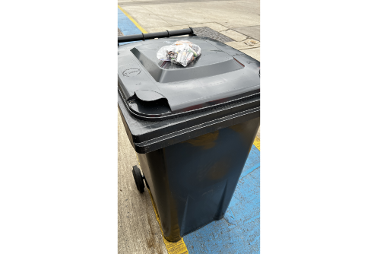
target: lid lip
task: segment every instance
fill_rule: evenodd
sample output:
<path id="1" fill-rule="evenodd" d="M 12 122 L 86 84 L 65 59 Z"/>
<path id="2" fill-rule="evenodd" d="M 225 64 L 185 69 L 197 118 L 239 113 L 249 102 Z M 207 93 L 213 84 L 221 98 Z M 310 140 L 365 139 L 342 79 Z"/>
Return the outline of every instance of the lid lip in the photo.
<path id="1" fill-rule="evenodd" d="M 247 109 L 247 110 L 230 115 L 228 115 L 222 118 L 205 122 L 201 124 L 182 129 L 175 132 L 170 132 L 164 135 L 138 143 L 133 142 L 133 146 L 136 152 L 140 154 L 144 154 L 158 150 L 174 144 L 188 140 L 190 136 L 199 136 L 192 133 L 202 132 L 204 130 L 209 130 L 205 133 L 208 133 L 224 128 L 244 122 L 248 121 L 255 118 L 260 117 L 260 107 L 255 107 L 257 108 Z"/>
<path id="2" fill-rule="evenodd" d="M 170 124 L 162 129 L 160 126 L 158 129 L 159 133 L 153 132 L 149 133 L 149 137 L 144 137 L 146 134 L 137 134 L 133 132 L 141 128 L 149 130 L 151 126 L 136 126 L 135 122 L 146 122 L 134 118 L 126 108 L 119 94 L 118 109 L 130 143 L 136 152 L 140 154 L 144 154 L 158 150 L 190 139 L 196 137 L 224 128 L 225 128 L 260 117 L 260 106 L 253 107 L 242 110 L 234 111 L 234 113 L 227 114 L 220 117 L 213 117 L 206 119 L 202 116 L 197 120 L 201 120 L 194 124 L 182 124 L 182 122 L 174 123 L 174 127 Z"/>
<path id="3" fill-rule="evenodd" d="M 153 114 L 149 115 L 133 110 L 129 105 L 132 97 L 126 100 L 122 93 L 122 92 L 119 88 L 119 93 L 126 107 L 131 114 L 135 117 L 142 120 L 149 121 L 160 121 L 179 117 L 180 116 L 184 116 L 204 111 L 208 111 L 213 109 L 225 107 L 225 106 L 238 103 L 243 102 L 249 99 L 257 98 L 257 101 L 260 101 L 260 88 L 252 93 L 248 93 L 247 95 L 243 96 L 241 94 L 230 98 L 227 102 L 217 103 L 210 105 L 211 102 L 204 103 L 197 105 L 197 108 L 190 110 L 186 110 L 189 108 L 185 108 L 180 111 L 158 115 Z M 190 107 L 191 108 L 194 106 Z"/>
<path id="4" fill-rule="evenodd" d="M 256 109 L 260 110 L 260 101 L 251 99 L 251 100 L 233 105 L 226 106 L 221 108 L 203 112 L 198 112 L 194 114 L 186 116 L 179 116 L 178 118 L 161 121 L 147 121 L 138 119 L 129 112 L 119 94 L 118 99 L 118 107 L 127 133 L 132 146 L 135 147 L 135 143 L 145 144 L 146 141 L 175 132 L 181 129 L 188 129 L 186 128 L 197 126 L 206 122 L 214 122 L 226 117 L 238 114 L 247 110 Z M 218 129 L 222 128 L 239 123 L 240 122 L 234 121 L 233 123 L 227 126 L 221 127 Z M 202 130 L 205 132 L 199 135 L 207 134 L 207 130 Z M 166 143 L 170 141 L 172 140 L 165 140 Z M 250 120 L 250 119 L 247 118 L 243 121 Z M 188 138 L 192 138 L 189 135 Z"/>

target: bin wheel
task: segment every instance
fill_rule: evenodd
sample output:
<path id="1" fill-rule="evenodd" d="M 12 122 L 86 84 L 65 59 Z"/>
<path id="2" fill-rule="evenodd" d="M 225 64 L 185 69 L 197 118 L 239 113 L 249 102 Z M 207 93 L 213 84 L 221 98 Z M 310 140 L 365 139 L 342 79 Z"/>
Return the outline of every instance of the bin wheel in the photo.
<path id="1" fill-rule="evenodd" d="M 132 172 L 136 185 L 136 186 L 140 193 L 143 193 L 144 191 L 144 186 L 143 175 L 142 177 L 140 169 L 136 166 L 133 166 L 133 168 Z"/>

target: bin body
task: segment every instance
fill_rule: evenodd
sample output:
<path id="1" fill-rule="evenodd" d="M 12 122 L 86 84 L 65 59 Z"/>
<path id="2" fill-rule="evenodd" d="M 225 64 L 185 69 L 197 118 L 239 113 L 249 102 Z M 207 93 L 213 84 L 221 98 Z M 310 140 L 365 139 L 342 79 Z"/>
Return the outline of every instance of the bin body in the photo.
<path id="1" fill-rule="evenodd" d="M 118 83 L 119 89 L 118 104 L 120 113 L 131 144 L 137 153 L 141 168 L 151 192 L 161 223 L 164 236 L 168 241 L 177 241 L 183 236 L 215 220 L 223 218 L 232 197 L 260 124 L 260 63 L 241 52 L 214 40 L 203 37 L 188 37 L 168 38 L 127 44 L 119 48 L 119 58 Z M 191 41 L 202 47 L 202 56 L 185 68 L 160 62 L 154 55 L 160 47 L 183 39 Z"/>
<path id="2" fill-rule="evenodd" d="M 178 241 L 180 237 L 192 232 L 215 220 L 219 220 L 223 217 L 230 202 L 259 127 L 259 116 L 258 118 L 210 133 L 145 154 L 138 154 L 141 168 L 149 185 L 159 215 L 164 236 L 168 241 Z"/>

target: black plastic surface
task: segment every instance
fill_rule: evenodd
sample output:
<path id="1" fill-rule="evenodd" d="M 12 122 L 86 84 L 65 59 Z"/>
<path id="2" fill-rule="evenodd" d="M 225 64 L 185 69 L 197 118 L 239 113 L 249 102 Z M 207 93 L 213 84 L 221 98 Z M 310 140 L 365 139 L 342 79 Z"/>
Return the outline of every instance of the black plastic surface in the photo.
<path id="1" fill-rule="evenodd" d="M 187 37 L 175 37 L 132 43 L 119 47 L 119 65 L 118 76 L 119 90 L 127 106 L 137 117 L 140 115 L 144 118 L 155 118 L 172 114 L 186 113 L 195 109 L 200 109 L 236 100 L 260 93 L 259 62 L 243 53 L 217 41 L 203 37 L 189 36 Z M 188 66 L 184 67 L 167 62 L 163 62 L 157 59 L 156 55 L 158 50 L 163 46 L 171 44 L 178 40 L 188 40 L 200 46 L 202 50 L 201 56 Z M 145 110 L 140 111 L 139 103 L 158 101 L 167 109 L 162 112 L 155 110 L 152 114 Z M 129 101 L 133 101 L 134 107 L 128 107 Z"/>
<path id="2" fill-rule="evenodd" d="M 131 144 L 137 153 L 148 153 L 165 147 L 174 144 L 211 132 L 247 121 L 260 116 L 260 102 L 259 97 L 250 97 L 245 101 L 232 104 L 215 109 L 196 112 L 192 114 L 179 116 L 175 118 L 159 121 L 147 121 L 136 118 L 126 107 L 120 95 L 119 96 L 119 110 Z"/>
<path id="3" fill-rule="evenodd" d="M 142 171 L 149 185 L 159 215 L 164 236 L 169 241 L 178 241 L 181 237 L 198 229 L 215 220 L 221 219 L 224 215 L 230 202 L 260 124 L 260 117 L 219 130 L 160 149 L 150 153 L 138 155 Z"/>

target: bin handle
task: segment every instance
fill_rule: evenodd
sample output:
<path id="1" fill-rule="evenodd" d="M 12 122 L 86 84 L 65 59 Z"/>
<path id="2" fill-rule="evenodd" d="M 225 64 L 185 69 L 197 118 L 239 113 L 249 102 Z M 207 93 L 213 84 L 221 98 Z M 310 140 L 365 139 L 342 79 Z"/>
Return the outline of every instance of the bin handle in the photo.
<path id="1" fill-rule="evenodd" d="M 185 29 L 179 30 L 175 30 L 169 31 L 167 30 L 163 32 L 149 33 L 143 34 L 145 33 L 140 34 L 121 36 L 118 37 L 118 43 L 128 42 L 135 41 L 143 40 L 144 41 L 150 39 L 161 38 L 175 36 L 187 35 L 196 36 L 194 33 L 193 29 L 190 27 Z"/>

